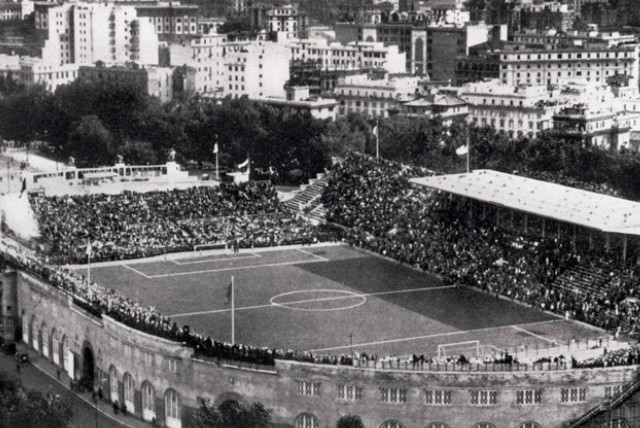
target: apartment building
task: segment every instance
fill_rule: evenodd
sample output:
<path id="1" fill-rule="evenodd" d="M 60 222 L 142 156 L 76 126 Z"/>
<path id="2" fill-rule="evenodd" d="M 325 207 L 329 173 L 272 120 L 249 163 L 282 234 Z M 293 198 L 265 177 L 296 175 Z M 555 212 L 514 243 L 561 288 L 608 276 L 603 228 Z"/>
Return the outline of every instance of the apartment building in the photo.
<path id="1" fill-rule="evenodd" d="M 194 88 L 197 93 L 205 95 L 222 94 L 223 90 L 225 72 L 226 68 L 224 54 L 224 47 L 227 40 L 226 36 L 213 33 L 211 34 L 204 34 L 197 37 L 177 42 L 173 42 L 169 44 L 171 66 L 185 66 L 194 70 Z"/>
<path id="2" fill-rule="evenodd" d="M 387 117 L 399 113 L 404 103 L 414 100 L 420 92 L 419 77 L 404 75 L 376 74 L 359 74 L 361 75 L 346 76 L 337 83 L 334 93 L 335 97 L 338 101 L 338 115 L 345 115 L 349 113 L 358 113 L 370 117 Z"/>
<path id="3" fill-rule="evenodd" d="M 132 86 L 143 90 L 146 94 L 157 97 L 163 102 L 170 102 L 173 98 L 173 70 L 168 67 L 156 67 L 152 66 L 142 67 L 132 63 L 123 65 L 105 66 L 103 62 L 99 62 L 94 66 L 80 66 L 78 72 L 78 78 L 84 80 L 96 83 L 107 82 L 112 85 Z"/>
<path id="4" fill-rule="evenodd" d="M 294 3 L 288 4 L 260 3 L 255 2 L 251 5 L 249 13 L 251 25 L 255 28 L 285 34 L 287 38 L 304 38 L 308 37 L 309 18 L 305 11 L 301 9 L 299 4 Z"/>
<path id="5" fill-rule="evenodd" d="M 199 8 L 195 5 L 184 5 L 173 3 L 156 3 L 158 4 L 136 6 L 138 16 L 148 18 L 152 24 L 160 40 L 170 40 L 174 38 L 193 36 L 200 34 L 199 19 Z"/>
<path id="6" fill-rule="evenodd" d="M 285 98 L 285 85 L 290 76 L 290 62 L 291 52 L 289 48 L 281 44 L 262 40 L 242 41 L 228 42 L 224 44 L 225 55 L 224 60 L 225 68 L 224 93 L 234 98 L 239 98 L 245 96 L 252 99 L 271 98 Z"/>
<path id="7" fill-rule="evenodd" d="M 325 70 L 384 70 L 389 73 L 406 73 L 406 53 L 400 52 L 398 46 L 386 46 L 380 42 L 351 42 L 344 45 L 338 42 L 329 42 L 325 39 L 306 39 L 291 41 L 288 45 L 291 50 L 291 57 L 293 61 L 303 61 L 316 62 Z"/>
<path id="8" fill-rule="evenodd" d="M 133 61 L 143 64 L 158 64 L 158 39 L 153 25 L 148 19 L 138 17 L 136 7 L 129 5 L 121 5 L 114 3 L 97 3 L 77 2 L 75 3 L 38 3 L 35 7 L 35 26 L 45 39 L 41 57 L 47 62 L 61 64 L 92 64 L 98 61 L 121 63 Z"/>
<path id="9" fill-rule="evenodd" d="M 559 90 L 551 91 L 544 85 L 529 86 L 525 85 L 513 86 L 501 84 L 498 79 L 494 80 L 469 83 L 462 86 L 459 92 L 461 98 L 467 101 L 469 105 L 469 122 L 479 126 L 490 126 L 513 137 L 525 135 L 535 137 L 538 133 L 553 128 L 553 116 L 560 111 L 566 101 L 559 99 Z"/>

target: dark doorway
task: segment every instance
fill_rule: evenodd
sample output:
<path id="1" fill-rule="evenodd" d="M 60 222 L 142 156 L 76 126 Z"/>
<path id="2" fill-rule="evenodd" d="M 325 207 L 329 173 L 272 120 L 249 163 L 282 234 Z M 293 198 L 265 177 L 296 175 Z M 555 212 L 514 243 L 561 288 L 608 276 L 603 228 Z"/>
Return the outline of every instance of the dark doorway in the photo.
<path id="1" fill-rule="evenodd" d="M 86 390 L 93 390 L 94 385 L 95 369 L 95 360 L 94 355 L 92 350 L 89 346 L 85 346 L 83 352 L 83 365 L 82 376 L 80 382 L 82 387 Z"/>

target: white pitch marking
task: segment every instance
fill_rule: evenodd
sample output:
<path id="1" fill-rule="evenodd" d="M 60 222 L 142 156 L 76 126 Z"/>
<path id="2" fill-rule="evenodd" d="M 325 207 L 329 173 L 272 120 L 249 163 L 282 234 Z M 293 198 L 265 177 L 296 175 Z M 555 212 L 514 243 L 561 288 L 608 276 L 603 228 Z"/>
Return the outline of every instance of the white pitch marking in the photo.
<path id="1" fill-rule="evenodd" d="M 241 256 L 224 258 L 212 259 L 201 260 L 186 262 L 181 262 L 174 260 L 170 260 L 175 264 L 179 266 L 196 264 L 209 263 L 229 261 L 247 259 L 251 259 L 260 258 L 262 257 L 255 253 L 247 253 L 247 256 Z"/>
<path id="2" fill-rule="evenodd" d="M 236 311 L 241 310 L 257 309 L 275 307 L 282 307 L 282 305 L 290 305 L 304 303 L 308 303 L 339 300 L 350 299 L 364 297 L 370 297 L 391 294 L 398 294 L 415 292 L 420 291 L 425 291 L 446 289 L 455 287 L 455 285 L 448 285 L 450 286 L 428 287 L 409 289 L 388 291 L 362 294 L 354 294 L 346 296 L 340 296 L 320 298 L 300 300 L 296 301 L 286 302 L 278 304 L 267 304 L 252 306 L 237 308 L 235 308 Z M 197 315 L 212 314 L 227 312 L 231 312 L 231 309 L 219 309 L 217 310 L 213 310 L 201 311 L 168 315 L 170 317 L 177 317 Z M 336 289 L 335 291 L 338 292 L 345 291 Z"/>
<path id="3" fill-rule="evenodd" d="M 144 273 L 125 264 L 122 264 L 120 265 L 144 277 L 148 279 L 149 279 L 153 278 Z"/>
<path id="4" fill-rule="evenodd" d="M 537 338 L 548 342 L 551 343 L 557 343 L 557 341 L 555 340 L 549 339 L 531 332 L 516 326 L 510 326 L 514 329 L 520 331 Z"/>
<path id="5" fill-rule="evenodd" d="M 313 257 L 322 261 L 328 262 L 330 260 L 328 259 L 310 252 L 300 248 L 297 248 L 296 250 L 301 253 L 309 255 Z"/>
<path id="6" fill-rule="evenodd" d="M 285 262 L 248 266 L 243 266 L 197 271 L 183 272 L 179 272 L 167 274 L 154 275 L 148 276 L 149 279 L 162 278 L 166 277 L 179 276 L 208 273 L 213 273 L 236 270 L 254 269 L 266 267 L 272 267 L 292 265 L 308 263 L 314 263 L 323 261 L 321 260 L 302 260 L 300 261 Z"/>
<path id="7" fill-rule="evenodd" d="M 498 326 L 496 327 L 489 327 L 480 329 L 460 331 L 441 333 L 430 335 L 418 336 L 394 339 L 380 341 L 342 346 L 314 349 L 307 352 L 322 352 L 346 349 L 353 347 L 359 347 L 376 345 L 394 343 L 440 337 L 452 336 L 478 332 L 495 330 L 507 328 L 515 326 Z M 556 322 L 558 320 L 549 320 L 551 321 L 546 321 L 531 323 L 532 324 L 540 324 Z M 527 325 L 526 323 L 521 325 Z"/>

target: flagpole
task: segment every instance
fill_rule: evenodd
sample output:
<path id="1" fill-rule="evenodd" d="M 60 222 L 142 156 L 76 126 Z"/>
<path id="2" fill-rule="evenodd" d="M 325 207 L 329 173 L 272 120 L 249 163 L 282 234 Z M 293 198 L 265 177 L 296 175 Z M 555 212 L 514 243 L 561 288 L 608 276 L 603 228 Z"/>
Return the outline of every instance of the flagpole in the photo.
<path id="1" fill-rule="evenodd" d="M 379 122 L 377 118 L 376 123 L 376 160 L 379 161 Z"/>
<path id="2" fill-rule="evenodd" d="M 219 164 L 218 155 L 218 151 L 216 151 L 215 155 L 216 155 L 215 159 L 216 165 L 216 180 L 219 180 Z"/>
<path id="3" fill-rule="evenodd" d="M 234 276 L 232 276 L 231 279 L 231 304 L 232 308 L 231 313 L 231 342 L 233 346 L 235 343 L 235 298 L 234 293 L 235 295 L 234 284 Z"/>
<path id="4" fill-rule="evenodd" d="M 471 172 L 470 171 L 470 141 L 469 134 L 467 134 L 467 154 L 466 165 L 467 173 Z"/>
<path id="5" fill-rule="evenodd" d="M 87 252 L 87 258 L 88 262 L 87 267 L 87 277 L 88 282 L 87 284 L 89 290 L 91 286 L 91 283 L 90 278 L 91 280 L 90 273 L 91 255 L 91 251 L 90 248 Z"/>

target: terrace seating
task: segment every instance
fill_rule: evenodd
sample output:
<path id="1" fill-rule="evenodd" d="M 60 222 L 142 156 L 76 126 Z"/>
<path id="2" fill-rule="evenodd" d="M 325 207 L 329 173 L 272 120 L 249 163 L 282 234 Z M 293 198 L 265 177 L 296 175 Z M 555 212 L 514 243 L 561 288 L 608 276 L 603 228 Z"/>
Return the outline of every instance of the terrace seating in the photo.
<path id="1" fill-rule="evenodd" d="M 593 293 L 598 293 L 604 290 L 606 285 L 611 279 L 606 273 L 596 266 L 590 266 L 579 264 L 568 269 L 559 275 L 554 282 L 552 286 L 577 293 L 581 295 Z"/>
<path id="2" fill-rule="evenodd" d="M 322 206 L 321 196 L 332 174 L 327 174 L 320 178 L 315 180 L 310 180 L 310 185 L 301 191 L 293 198 L 284 203 L 284 206 L 294 213 L 301 213 L 301 206 L 303 211 L 310 213 Z M 317 216 L 323 219 L 326 214 L 326 210 L 322 213 L 318 213 Z"/>

